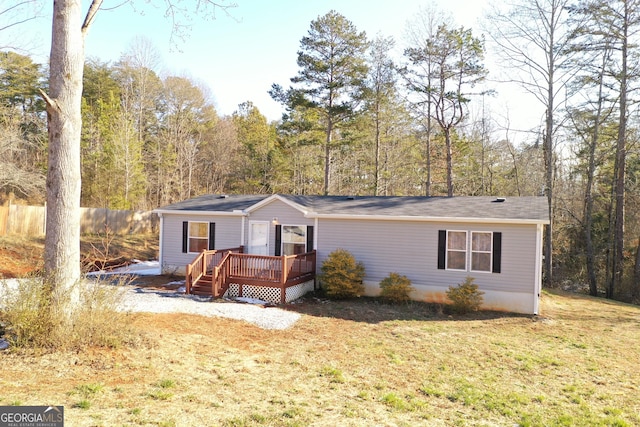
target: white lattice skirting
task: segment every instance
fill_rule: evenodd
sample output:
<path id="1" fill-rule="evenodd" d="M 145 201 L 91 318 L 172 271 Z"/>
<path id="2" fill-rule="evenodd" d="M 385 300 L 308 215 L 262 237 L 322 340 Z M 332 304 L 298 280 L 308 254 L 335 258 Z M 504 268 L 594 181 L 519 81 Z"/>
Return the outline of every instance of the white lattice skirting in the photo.
<path id="1" fill-rule="evenodd" d="M 269 302 L 276 304 L 280 304 L 281 298 L 280 289 L 269 287 L 247 285 L 243 285 L 243 297 L 254 298 Z M 312 280 L 285 289 L 285 302 L 288 303 L 297 299 L 314 290 L 314 281 Z M 239 294 L 239 284 L 231 284 L 224 296 L 231 298 L 237 297 Z"/>

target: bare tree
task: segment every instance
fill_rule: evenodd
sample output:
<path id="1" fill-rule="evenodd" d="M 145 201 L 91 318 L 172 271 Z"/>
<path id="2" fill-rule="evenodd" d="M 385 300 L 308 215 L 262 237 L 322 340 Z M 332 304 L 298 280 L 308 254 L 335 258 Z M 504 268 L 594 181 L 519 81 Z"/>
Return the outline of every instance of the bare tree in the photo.
<path id="1" fill-rule="evenodd" d="M 496 47 L 496 52 L 505 66 L 509 67 L 509 76 L 505 81 L 518 84 L 537 99 L 545 109 L 543 145 L 546 179 L 546 192 L 550 222 L 545 231 L 545 283 L 549 286 L 552 282 L 552 247 L 554 156 L 555 142 L 558 129 L 556 113 L 560 104 L 559 99 L 569 78 L 576 71 L 571 62 L 572 58 L 567 48 L 571 40 L 566 21 L 568 17 L 566 9 L 570 0 L 517 0 L 506 4 L 502 4 L 501 9 L 494 8 L 488 19 L 490 37 Z"/>
<path id="2" fill-rule="evenodd" d="M 44 175 L 37 170 L 31 159 L 27 157 L 26 152 L 32 142 L 24 138 L 23 131 L 24 123 L 20 114 L 16 113 L 14 109 L 0 105 L 0 156 L 2 163 L 0 170 L 0 191 L 13 192 L 28 197 L 40 193 L 44 187 Z"/>

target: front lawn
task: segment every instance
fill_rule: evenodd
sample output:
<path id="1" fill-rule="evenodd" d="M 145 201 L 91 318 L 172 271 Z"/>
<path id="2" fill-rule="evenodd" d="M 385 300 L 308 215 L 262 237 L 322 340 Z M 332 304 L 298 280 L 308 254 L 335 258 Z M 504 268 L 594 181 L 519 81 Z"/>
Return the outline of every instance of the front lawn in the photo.
<path id="1" fill-rule="evenodd" d="M 0 405 L 64 405 L 67 426 L 413 426 L 514 426 L 593 425 L 611 426 L 640 425 L 640 308 L 608 301 L 555 293 L 542 296 L 542 316 L 523 316 L 492 313 L 450 317 L 422 304 L 391 306 L 371 299 L 337 302 L 308 298 L 306 303 L 286 306 L 303 314 L 301 320 L 288 331 L 263 330 L 244 322 L 182 314 L 137 314 L 135 324 L 151 339 L 140 348 L 94 349 L 84 353 L 22 354 L 0 352 Z"/>

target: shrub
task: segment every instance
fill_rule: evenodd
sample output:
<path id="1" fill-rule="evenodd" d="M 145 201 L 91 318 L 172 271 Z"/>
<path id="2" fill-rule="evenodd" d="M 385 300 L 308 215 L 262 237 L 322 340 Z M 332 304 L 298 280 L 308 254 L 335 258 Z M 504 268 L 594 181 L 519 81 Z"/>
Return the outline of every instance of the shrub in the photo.
<path id="1" fill-rule="evenodd" d="M 474 277 L 467 277 L 465 281 L 455 287 L 450 286 L 446 293 L 448 299 L 452 302 L 451 307 L 452 311 L 456 313 L 463 314 L 479 310 L 480 306 L 482 305 L 484 292 L 478 290 L 478 286 L 474 282 Z"/>
<path id="2" fill-rule="evenodd" d="M 344 298 L 349 298 L 361 296 L 364 292 L 364 286 L 363 281 L 365 272 L 364 265 L 356 261 L 352 254 L 343 249 L 337 249 L 329 254 L 321 267 L 320 282 L 328 297 L 337 299 Z"/>
<path id="3" fill-rule="evenodd" d="M 63 312 L 53 308 L 51 288 L 39 278 L 22 279 L 15 287 L 0 289 L 2 296 L 0 315 L 0 324 L 4 325 L 4 336 L 14 348 L 67 349 L 79 349 L 91 346 L 99 346 L 115 348 L 124 345 L 136 345 L 145 340 L 133 328 L 131 315 L 118 310 L 123 294 L 123 287 L 97 282 L 83 281 L 75 284 L 78 298 L 77 306 L 70 312 Z"/>
<path id="4" fill-rule="evenodd" d="M 406 276 L 395 273 L 391 273 L 380 282 L 381 293 L 381 297 L 392 302 L 397 303 L 406 302 L 410 300 L 409 294 L 415 289 L 411 285 L 411 281 Z"/>

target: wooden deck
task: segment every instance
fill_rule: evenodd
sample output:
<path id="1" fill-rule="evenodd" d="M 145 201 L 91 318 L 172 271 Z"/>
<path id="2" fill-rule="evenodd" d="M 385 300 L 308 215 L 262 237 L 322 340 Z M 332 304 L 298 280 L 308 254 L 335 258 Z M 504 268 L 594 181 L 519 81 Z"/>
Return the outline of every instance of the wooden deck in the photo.
<path id="1" fill-rule="evenodd" d="M 285 256 L 265 256 L 242 253 L 245 248 L 241 247 L 218 250 L 209 250 L 201 252 L 186 269 L 186 293 L 218 297 L 222 297 L 229 289 L 232 284 L 238 285 L 239 296 L 243 296 L 243 286 L 276 288 L 280 290 L 280 302 L 284 303 L 287 288 L 315 279 L 316 263 L 316 251 L 297 255 Z"/>

